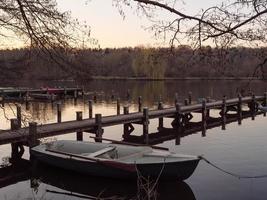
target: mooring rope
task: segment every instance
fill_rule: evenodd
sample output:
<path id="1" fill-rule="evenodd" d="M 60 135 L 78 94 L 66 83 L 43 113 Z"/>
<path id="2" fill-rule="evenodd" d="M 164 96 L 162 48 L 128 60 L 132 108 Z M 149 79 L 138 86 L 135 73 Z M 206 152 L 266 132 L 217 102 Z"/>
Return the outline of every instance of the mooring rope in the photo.
<path id="1" fill-rule="evenodd" d="M 204 157 L 205 156 L 199 156 L 200 159 L 204 161 L 208 164 L 222 172 L 229 175 L 239 179 L 254 179 L 263 178 L 267 178 L 267 174 L 254 176 L 250 176 L 237 174 L 226 170 L 218 166 Z"/>

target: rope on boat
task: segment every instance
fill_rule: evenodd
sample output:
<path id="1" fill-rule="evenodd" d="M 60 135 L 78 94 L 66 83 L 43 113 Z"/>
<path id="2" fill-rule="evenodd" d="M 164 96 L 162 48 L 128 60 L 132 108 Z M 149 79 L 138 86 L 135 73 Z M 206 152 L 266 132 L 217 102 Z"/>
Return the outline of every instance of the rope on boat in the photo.
<path id="1" fill-rule="evenodd" d="M 267 174 L 254 176 L 250 176 L 237 174 L 226 170 L 218 166 L 204 157 L 205 156 L 199 156 L 200 159 L 204 161 L 211 166 L 215 168 L 224 173 L 239 179 L 252 179 L 267 178 Z"/>

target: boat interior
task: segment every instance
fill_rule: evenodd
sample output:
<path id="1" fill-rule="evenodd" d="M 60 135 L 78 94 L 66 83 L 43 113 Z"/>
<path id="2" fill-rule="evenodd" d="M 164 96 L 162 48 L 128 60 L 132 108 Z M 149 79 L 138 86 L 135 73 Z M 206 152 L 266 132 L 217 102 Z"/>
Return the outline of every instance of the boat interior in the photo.
<path id="1" fill-rule="evenodd" d="M 127 160 L 129 159 L 143 156 L 144 154 L 152 152 L 152 148 L 150 147 L 140 146 L 142 147 L 120 145 L 118 144 L 99 143 L 95 143 L 77 142 L 73 143 L 72 141 L 54 141 L 56 142 L 48 143 L 46 145 L 46 149 L 52 150 L 55 151 L 78 155 L 83 157 L 94 158 L 110 159 L 123 160 Z"/>

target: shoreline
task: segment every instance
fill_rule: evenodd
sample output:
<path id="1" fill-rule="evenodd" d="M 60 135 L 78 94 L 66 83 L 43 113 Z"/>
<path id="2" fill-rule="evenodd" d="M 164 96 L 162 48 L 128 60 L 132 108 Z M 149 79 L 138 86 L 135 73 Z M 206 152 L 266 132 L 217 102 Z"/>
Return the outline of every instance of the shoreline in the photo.
<path id="1" fill-rule="evenodd" d="M 93 76 L 89 79 L 94 80 L 129 80 L 148 81 L 159 81 L 178 80 L 215 80 L 215 81 L 218 80 L 267 80 L 267 79 L 265 79 L 254 77 L 173 77 L 157 78 L 139 77 L 115 77 L 97 76 Z M 88 80 L 86 79 L 80 79 L 83 80 Z"/>

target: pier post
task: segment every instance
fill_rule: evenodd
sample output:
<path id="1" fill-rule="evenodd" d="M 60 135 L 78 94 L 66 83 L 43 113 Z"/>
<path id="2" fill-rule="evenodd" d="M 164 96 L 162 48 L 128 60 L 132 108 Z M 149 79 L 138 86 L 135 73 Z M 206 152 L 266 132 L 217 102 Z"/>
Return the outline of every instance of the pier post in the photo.
<path id="1" fill-rule="evenodd" d="M 238 95 L 238 103 L 237 108 L 238 120 L 238 124 L 241 125 L 242 123 L 242 96 L 239 92 Z"/>
<path id="2" fill-rule="evenodd" d="M 65 86 L 64 89 L 64 99 L 67 95 L 67 91 Z"/>
<path id="3" fill-rule="evenodd" d="M 103 135 L 104 129 L 103 131 L 102 124 L 102 116 L 101 114 L 97 114 L 95 115 L 95 119 L 96 127 L 95 132 L 97 139 L 96 137 L 95 142 L 102 142 L 102 139 L 101 139 Z"/>
<path id="4" fill-rule="evenodd" d="M 38 145 L 39 141 L 38 143 L 37 128 L 37 123 L 35 122 L 30 122 L 29 125 L 29 135 L 28 144 L 30 148 L 35 146 Z"/>
<path id="5" fill-rule="evenodd" d="M 94 94 L 93 99 L 96 104 L 97 101 L 97 95 L 95 91 Z"/>
<path id="6" fill-rule="evenodd" d="M 164 121 L 163 123 L 163 117 L 159 117 L 159 120 L 158 131 L 161 131 L 163 129 L 164 123 L 163 125 Z M 158 110 L 162 110 L 163 108 L 163 104 L 160 100 L 158 103 Z"/>
<path id="7" fill-rule="evenodd" d="M 222 130 L 225 130 L 226 128 L 226 108 L 227 110 L 226 103 L 226 97 L 224 96 L 222 100 L 221 114 L 222 124 Z"/>
<path id="8" fill-rule="evenodd" d="M 131 90 L 127 89 L 126 96 L 127 101 L 131 100 L 130 99 L 130 91 Z"/>
<path id="9" fill-rule="evenodd" d="M 77 99 L 78 95 L 78 92 L 76 88 L 74 91 L 74 99 Z"/>
<path id="10" fill-rule="evenodd" d="M 16 161 L 16 160 L 21 158 L 24 152 L 24 148 L 21 142 L 14 142 L 16 143 L 11 143 L 11 162 Z M 20 124 L 18 119 L 11 119 L 11 130 L 13 131 L 18 130 L 21 126 L 21 124 Z"/>
<path id="11" fill-rule="evenodd" d="M 120 115 L 120 99 L 118 97 L 117 102 L 117 115 Z"/>
<path id="12" fill-rule="evenodd" d="M 141 112 L 142 110 L 142 97 L 140 95 L 138 98 L 138 111 Z"/>
<path id="13" fill-rule="evenodd" d="M 192 103 L 192 94 L 191 90 L 188 94 L 189 105 L 193 104 Z"/>
<path id="14" fill-rule="evenodd" d="M 250 107 L 251 114 L 252 116 L 252 120 L 255 120 L 256 104 L 255 94 L 253 92 L 252 94 L 252 99 Z"/>
<path id="15" fill-rule="evenodd" d="M 174 105 L 177 105 L 178 103 L 178 93 L 175 93 L 175 98 Z"/>
<path id="16" fill-rule="evenodd" d="M 57 103 L 57 122 L 60 123 L 62 122 L 62 117 L 61 110 L 62 112 L 61 104 L 62 103 Z"/>
<path id="17" fill-rule="evenodd" d="M 91 100 L 88 101 L 89 105 L 88 104 L 89 107 L 89 119 L 93 118 L 93 101 Z"/>
<path id="18" fill-rule="evenodd" d="M 206 135 L 207 121 L 207 112 L 206 99 L 203 99 L 202 104 L 202 113 L 201 111 L 202 115 L 202 136 L 205 137 Z"/>
<path id="19" fill-rule="evenodd" d="M 267 92 L 264 92 L 264 95 L 263 106 L 267 106 Z M 264 111 L 263 116 L 266 117 L 266 112 L 265 113 Z"/>
<path id="20" fill-rule="evenodd" d="M 135 128 L 131 125 L 133 124 L 125 123 L 127 124 L 123 124 L 123 138 L 126 139 L 131 133 L 134 129 Z M 123 109 L 123 114 L 125 115 L 129 114 L 129 106 L 124 106 Z"/>
<path id="21" fill-rule="evenodd" d="M 77 133 L 76 131 L 76 137 L 77 141 L 83 141 L 83 132 L 82 131 L 78 131 Z M 76 114 L 76 120 L 78 121 L 82 121 L 83 116 L 82 118 L 82 112 L 81 111 L 77 111 Z"/>
<path id="22" fill-rule="evenodd" d="M 111 100 L 113 101 L 115 97 L 114 92 L 114 90 L 112 90 L 111 93 Z"/>
<path id="23" fill-rule="evenodd" d="M 176 136 L 175 143 L 176 145 L 180 145 L 181 137 L 181 135 L 183 131 L 183 127 L 182 118 L 181 107 L 179 103 L 178 102 L 175 106 L 176 110 L 175 124 L 177 131 L 178 129 Z"/>
<path id="24" fill-rule="evenodd" d="M 189 100 L 187 99 L 184 100 L 184 104 L 185 106 L 189 105 Z"/>
<path id="25" fill-rule="evenodd" d="M 4 107 L 5 97 L 4 90 L 1 90 L 1 103 L 2 107 Z"/>
<path id="26" fill-rule="evenodd" d="M 210 117 L 210 109 L 207 109 L 207 111 L 206 116 L 208 120 Z M 206 103 L 210 103 L 211 101 L 211 99 L 208 95 L 206 102 Z"/>
<path id="27" fill-rule="evenodd" d="M 19 128 L 21 127 L 22 116 L 21 113 L 21 106 L 20 105 L 16 105 L 17 117 Z"/>
<path id="28" fill-rule="evenodd" d="M 149 144 L 149 111 L 147 107 L 143 108 L 143 134 L 144 140 L 146 144 Z"/>

